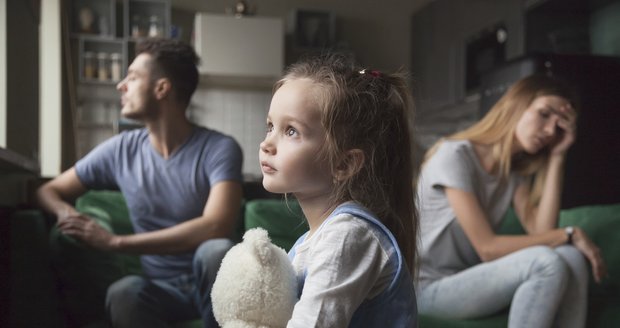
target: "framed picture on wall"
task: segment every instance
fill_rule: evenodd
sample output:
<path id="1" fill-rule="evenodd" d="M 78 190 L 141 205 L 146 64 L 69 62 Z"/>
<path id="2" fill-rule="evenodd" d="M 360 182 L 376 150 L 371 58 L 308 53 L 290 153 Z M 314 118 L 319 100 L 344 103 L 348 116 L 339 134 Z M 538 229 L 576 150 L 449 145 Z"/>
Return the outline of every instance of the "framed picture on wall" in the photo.
<path id="1" fill-rule="evenodd" d="M 308 10 L 297 9 L 292 12 L 289 27 L 289 34 L 291 34 L 294 47 L 301 48 L 325 48 L 333 46 L 335 42 L 335 16 L 331 11 Z"/>

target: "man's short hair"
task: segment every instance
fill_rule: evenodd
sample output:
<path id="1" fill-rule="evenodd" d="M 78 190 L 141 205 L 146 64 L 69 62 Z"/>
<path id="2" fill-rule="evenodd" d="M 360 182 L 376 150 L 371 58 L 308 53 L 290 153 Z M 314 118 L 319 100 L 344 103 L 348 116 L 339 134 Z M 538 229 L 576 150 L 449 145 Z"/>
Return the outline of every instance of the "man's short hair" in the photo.
<path id="1" fill-rule="evenodd" d="M 143 53 L 149 54 L 152 58 L 153 62 L 153 73 L 156 78 L 164 77 L 170 80 L 172 87 L 176 92 L 177 100 L 181 103 L 187 106 L 198 84 L 198 73 L 197 66 L 199 62 L 199 58 L 191 46 L 178 40 L 159 38 L 151 38 L 140 41 L 136 46 L 136 55 Z"/>

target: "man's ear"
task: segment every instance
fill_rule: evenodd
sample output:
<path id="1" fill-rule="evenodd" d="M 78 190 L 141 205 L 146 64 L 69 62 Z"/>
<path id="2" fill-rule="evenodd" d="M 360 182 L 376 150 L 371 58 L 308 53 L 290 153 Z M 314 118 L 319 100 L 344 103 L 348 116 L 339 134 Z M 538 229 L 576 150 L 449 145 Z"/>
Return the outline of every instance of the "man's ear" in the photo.
<path id="1" fill-rule="evenodd" d="M 171 90 L 171 85 L 170 81 L 166 78 L 160 78 L 155 81 L 154 93 L 155 97 L 157 100 L 161 100 L 165 98 L 170 94 Z"/>
<path id="2" fill-rule="evenodd" d="M 359 149 L 353 149 L 346 151 L 339 164 L 336 169 L 334 176 L 335 180 L 342 181 L 350 178 L 358 173 L 362 168 L 364 164 L 365 158 L 363 151 Z"/>

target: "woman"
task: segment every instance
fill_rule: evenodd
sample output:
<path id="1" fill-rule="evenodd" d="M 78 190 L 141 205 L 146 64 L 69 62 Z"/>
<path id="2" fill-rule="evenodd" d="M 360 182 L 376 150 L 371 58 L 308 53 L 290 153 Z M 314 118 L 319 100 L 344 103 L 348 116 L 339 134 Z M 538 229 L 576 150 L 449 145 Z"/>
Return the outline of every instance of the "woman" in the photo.
<path id="1" fill-rule="evenodd" d="M 598 283 L 606 274 L 606 268 L 598 249 L 580 227 L 557 228 L 562 181 L 562 171 L 566 153 L 575 140 L 576 113 L 572 96 L 567 87 L 552 77 L 534 75 L 521 80 L 514 84 L 482 120 L 471 127 L 440 141 L 427 152 L 418 184 L 421 226 L 421 265 L 417 285 L 419 313 L 445 317 L 466 319 L 486 316 L 510 306 L 509 327 L 549 327 L 554 323 L 560 327 L 584 327 L 586 318 L 588 273 L 586 259 L 591 263 L 594 278 Z M 510 236 L 496 233 L 511 203 L 527 234 Z"/>

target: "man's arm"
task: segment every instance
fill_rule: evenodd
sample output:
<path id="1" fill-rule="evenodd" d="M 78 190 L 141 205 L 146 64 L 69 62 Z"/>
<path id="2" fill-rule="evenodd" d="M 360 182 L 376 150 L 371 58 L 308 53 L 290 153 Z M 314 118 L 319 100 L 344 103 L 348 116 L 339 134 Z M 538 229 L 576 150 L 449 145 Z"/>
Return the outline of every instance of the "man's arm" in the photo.
<path id="1" fill-rule="evenodd" d="M 242 188 L 240 183 L 235 181 L 224 181 L 216 184 L 212 187 L 205 207 L 201 216 L 162 230 L 132 235 L 118 236 L 113 249 L 123 252 L 161 254 L 182 252 L 192 250 L 208 239 L 230 237 L 235 227 L 240 209 L 242 196 Z"/>
<path id="2" fill-rule="evenodd" d="M 224 181 L 216 184 L 212 187 L 206 204 L 201 216 L 162 230 L 130 235 L 113 235 L 104 229 L 91 219 L 82 215 L 76 215 L 70 216 L 59 225 L 59 229 L 66 234 L 79 239 L 95 248 L 106 250 L 139 254 L 173 254 L 193 250 L 206 240 L 214 238 L 224 238 L 230 236 L 235 227 L 241 204 L 242 194 L 242 188 L 240 183 L 235 181 Z"/>
<path id="3" fill-rule="evenodd" d="M 68 216 L 78 214 L 72 204 L 78 197 L 87 191 L 86 187 L 82 184 L 77 175 L 74 166 L 57 177 L 41 186 L 36 193 L 38 205 L 47 212 L 56 216 L 59 221 Z"/>

